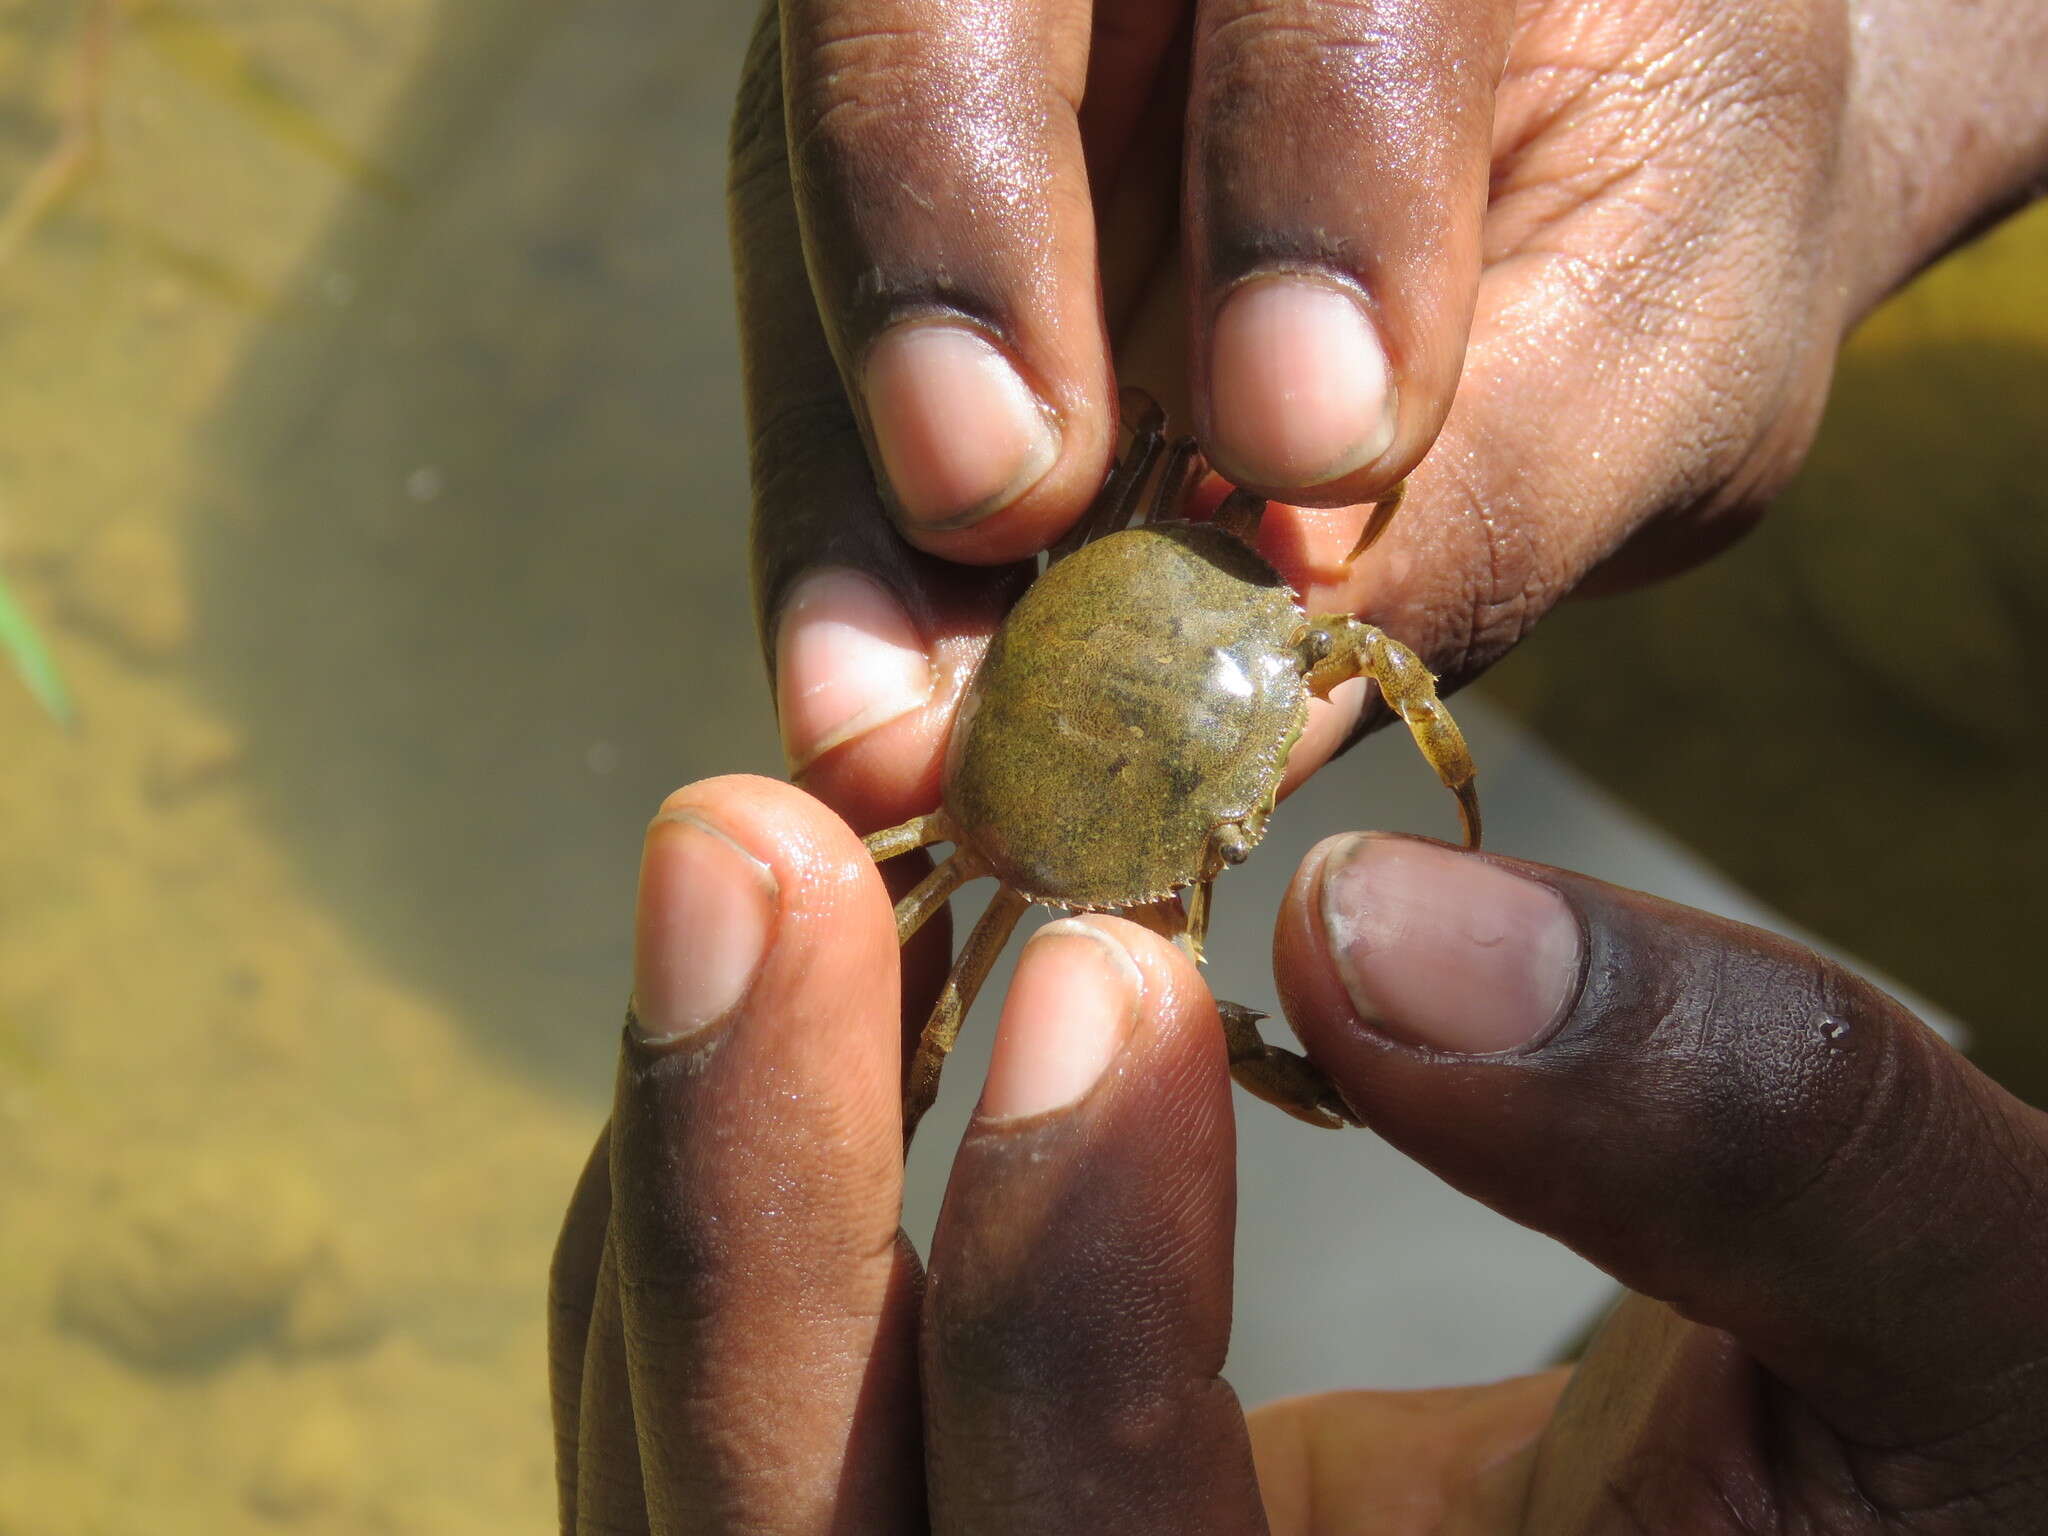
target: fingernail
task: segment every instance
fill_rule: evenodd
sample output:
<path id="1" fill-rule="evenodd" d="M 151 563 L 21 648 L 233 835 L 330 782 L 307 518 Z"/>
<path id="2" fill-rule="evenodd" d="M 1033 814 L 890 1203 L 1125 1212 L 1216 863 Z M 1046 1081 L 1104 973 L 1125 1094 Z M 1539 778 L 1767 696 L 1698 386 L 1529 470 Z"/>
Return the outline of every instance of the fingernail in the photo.
<path id="1" fill-rule="evenodd" d="M 665 813 L 650 826 L 643 851 L 636 930 L 633 1027 L 644 1045 L 671 1045 L 685 1040 L 727 1015 L 747 993 L 762 962 L 772 930 L 778 887 L 770 869 L 724 832 L 699 815 L 686 811 Z"/>
<path id="2" fill-rule="evenodd" d="M 1341 840 L 1326 851 L 1319 880 L 1320 916 L 1343 984 L 1360 1018 L 1398 1040 L 1451 1052 L 1480 1055 L 1526 1045 L 1547 1031 L 1570 1006 L 1579 985 L 1582 938 L 1576 918 L 1559 893 L 1469 854 L 1398 836 L 1360 835 Z"/>
<path id="3" fill-rule="evenodd" d="M 1051 417 L 1003 355 L 983 337 L 958 325 L 913 323 L 884 334 L 870 350 L 865 366 L 864 389 L 870 423 L 888 484 L 905 519 L 926 529 L 967 527 L 1009 504 L 1043 477 L 1058 456 L 1058 438 Z"/>
<path id="4" fill-rule="evenodd" d="M 790 590 L 780 621 L 777 649 L 777 700 L 784 750 L 794 775 L 831 749 L 925 704 L 935 684 L 923 640 L 901 603 L 876 580 L 847 568 L 828 568 L 808 574 Z"/>
<path id="5" fill-rule="evenodd" d="M 1209 448 L 1218 467 L 1240 482 L 1279 488 L 1320 486 L 1349 474 L 1382 455 L 1394 440 L 1397 404 L 1386 354 L 1369 318 L 1353 294 L 1335 285 L 1290 275 L 1246 281 L 1227 297 L 1213 324 L 1209 392 Z"/>
<path id="6" fill-rule="evenodd" d="M 1068 919 L 1047 924 L 1025 945 L 1000 1019 L 979 1111 L 982 1119 L 1003 1120 L 1039 1115 L 1074 1103 L 1092 1087 L 1120 1052 L 1133 1027 L 1142 983 L 1135 963 L 1118 941 L 1087 923 Z"/>

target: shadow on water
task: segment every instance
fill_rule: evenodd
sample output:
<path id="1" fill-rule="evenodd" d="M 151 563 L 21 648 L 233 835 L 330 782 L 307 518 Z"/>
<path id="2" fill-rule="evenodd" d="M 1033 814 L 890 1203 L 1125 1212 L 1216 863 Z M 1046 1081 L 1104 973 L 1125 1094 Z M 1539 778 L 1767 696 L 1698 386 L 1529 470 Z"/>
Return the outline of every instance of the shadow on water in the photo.
<path id="1" fill-rule="evenodd" d="M 1563 610 L 1494 677 L 1494 691 L 1572 760 L 1794 919 L 1869 959 L 1962 1017 L 1987 1068 L 2029 1098 L 2048 1100 L 2048 1048 L 2033 1000 L 2048 841 L 2040 794 L 2048 737 L 2048 465 L 2039 430 L 2048 391 L 2048 352 L 2015 345 L 1926 343 L 1853 351 L 1845 360 L 1823 432 L 1800 483 L 1744 546 L 1662 588 Z"/>
<path id="2" fill-rule="evenodd" d="M 744 454 L 722 207 L 724 125 L 748 9 L 623 0 L 572 8 L 455 2 L 377 160 L 402 170 L 399 192 L 358 196 L 301 274 L 300 291 L 247 355 L 212 428 L 191 522 L 202 615 L 201 674 L 249 734 L 253 770 L 284 845 L 352 928 L 404 976 L 437 992 L 529 1069 L 589 1086 L 605 1055 L 588 1047 L 624 1001 L 631 864 L 641 825 L 664 792 L 691 777 L 777 764 L 746 594 Z"/>

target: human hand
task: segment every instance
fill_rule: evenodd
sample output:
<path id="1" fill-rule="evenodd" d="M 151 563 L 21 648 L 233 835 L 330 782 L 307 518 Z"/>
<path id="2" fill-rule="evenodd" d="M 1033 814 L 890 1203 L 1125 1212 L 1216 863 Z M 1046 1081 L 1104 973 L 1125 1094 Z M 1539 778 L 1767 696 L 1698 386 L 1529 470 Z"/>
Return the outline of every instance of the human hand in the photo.
<path id="1" fill-rule="evenodd" d="M 1839 337 L 1878 297 L 2048 172 L 2048 9 L 2031 0 L 1956 7 L 1908 0 L 1377 0 L 1338 6 L 1305 1 L 784 0 L 752 50 L 735 124 L 732 211 L 755 458 L 757 595 L 791 761 L 805 784 L 865 830 L 930 809 L 951 711 L 1019 576 L 985 567 L 1041 550 L 1080 514 L 1112 454 L 1115 377 L 1157 393 L 1233 479 L 1287 503 L 1359 504 L 1414 470 L 1408 503 L 1370 559 L 1344 566 L 1362 511 L 1273 512 L 1262 545 L 1315 610 L 1357 612 L 1410 644 L 1452 685 L 1485 668 L 1574 586 L 1630 582 L 1687 564 L 1736 536 L 1796 468 L 1818 418 Z M 1355 683 L 1313 721 L 1296 763 L 1311 768 L 1347 737 L 1367 694 Z"/>
<path id="2" fill-rule="evenodd" d="M 1229 1331 L 1234 1152 L 1226 1062 L 1212 1003 L 1186 958 L 1148 931 L 1107 916 L 1059 924 L 1025 946 L 979 1108 L 960 1147 L 926 1271 L 899 1232 L 901 1018 L 888 894 L 848 829 L 799 791 L 758 779 L 717 779 L 677 793 L 650 830 L 642 868 L 635 992 L 610 1130 L 576 1191 L 556 1260 L 550 1330 L 566 1528 L 590 1531 L 1276 1532 L 1284 1536 L 1609 1532 L 2009 1532 L 2048 1524 L 2048 1451 L 2043 1446 L 2048 1123 L 1977 1073 L 1890 999 L 1789 941 L 1563 872 L 1391 836 L 1331 839 L 1306 860 L 1283 908 L 1275 957 L 1296 1031 L 1372 1127 L 1467 1193 L 1575 1247 L 1633 1289 L 1575 1368 L 1484 1387 L 1413 1393 L 1338 1393 L 1243 1412 L 1220 1375 Z"/>

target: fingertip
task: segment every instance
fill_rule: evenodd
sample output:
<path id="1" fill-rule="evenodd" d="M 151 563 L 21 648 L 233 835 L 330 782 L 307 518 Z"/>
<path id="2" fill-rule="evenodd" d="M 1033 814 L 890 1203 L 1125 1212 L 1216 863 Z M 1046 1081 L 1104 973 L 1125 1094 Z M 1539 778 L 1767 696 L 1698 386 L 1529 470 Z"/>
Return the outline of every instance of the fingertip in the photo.
<path id="1" fill-rule="evenodd" d="M 1204 428 L 1205 447 L 1217 469 L 1234 482 L 1268 497 L 1315 505 L 1339 505 L 1359 499 L 1348 488 L 1393 447 L 1399 420 L 1399 392 L 1386 346 L 1361 292 L 1318 273 L 1287 271 L 1255 274 L 1226 293 L 1210 325 Z"/>
<path id="2" fill-rule="evenodd" d="M 1329 836 L 1313 846 L 1298 866 L 1284 894 L 1276 920 L 1273 949 L 1273 969 L 1282 1011 L 1292 1030 L 1311 1055 L 1344 1082 L 1357 1033 L 1355 1015 L 1337 977 L 1320 917 L 1318 896 L 1324 863 L 1353 833 Z"/>
<path id="3" fill-rule="evenodd" d="M 798 913 L 836 941 L 871 947 L 878 942 L 877 925 L 889 916 L 889 902 L 879 874 L 857 833 L 834 810 L 799 786 L 757 775 L 739 774 L 700 781 L 669 794 L 649 825 L 643 849 L 642 895 L 661 940 L 684 952 L 698 947 L 705 930 L 680 918 L 678 903 L 704 907 L 710 898 L 687 892 L 699 862 L 716 867 L 720 886 L 736 900 L 752 900 L 744 887 L 772 902 L 778 920 Z M 706 911 L 705 923 L 738 922 L 737 918 Z M 888 947 L 894 950 L 893 924 L 886 924 Z M 650 870 L 657 888 L 648 888 Z"/>
<path id="4" fill-rule="evenodd" d="M 1131 919 L 1104 914 L 1088 914 L 1076 920 L 1109 937 L 1129 956 L 1141 980 L 1134 1044 L 1140 1050 L 1174 1052 L 1192 1038 L 1198 1051 L 1220 1043 L 1221 1034 L 1208 984 L 1188 952 L 1150 927 Z"/>
<path id="5" fill-rule="evenodd" d="M 1310 850 L 1289 886 L 1276 930 L 1275 964 L 1287 1017 L 1312 1054 L 1345 1081 L 1390 1047 L 1481 1057 L 1540 1045 L 1569 1016 L 1583 982 L 1588 942 L 1581 917 L 1560 889 L 1524 873 L 1524 866 L 1421 838 L 1381 833 L 1348 833 L 1326 839 Z"/>
<path id="6" fill-rule="evenodd" d="M 973 631 L 936 635 L 925 654 L 931 677 L 931 691 L 918 705 L 855 731 L 798 761 L 791 771 L 796 783 L 863 833 L 891 826 L 932 809 L 940 799 L 943 767 L 953 719 L 997 622 L 991 613 Z"/>
<path id="7" fill-rule="evenodd" d="M 804 866 L 823 857 L 850 857 L 860 852 L 860 839 L 845 822 L 815 796 L 791 783 L 757 774 L 727 774 L 680 787 L 665 797 L 648 827 L 649 840 L 661 836 L 668 825 L 693 817 L 715 824 L 784 883 L 802 883 Z"/>
<path id="8" fill-rule="evenodd" d="M 820 802 L 789 783 L 737 774 L 691 785 L 669 796 L 649 829 L 643 856 L 632 1001 L 614 1096 L 614 1125 L 633 1136 L 641 1181 L 667 1176 L 645 1162 L 652 1148 L 780 1146 L 782 1155 L 830 1162 L 878 1199 L 901 1173 L 901 971 L 892 902 L 880 871 L 852 830 Z M 822 1122 L 834 1127 L 831 1148 L 804 1143 Z M 661 1224 L 676 1213 L 642 1211 L 640 1217 Z"/>
<path id="9" fill-rule="evenodd" d="M 1586 946 L 1579 917 L 1558 890 L 1481 856 L 1419 838 L 1367 833 L 1324 846 L 1312 893 L 1328 959 L 1359 1021 L 1401 1042 L 1455 1054 L 1476 1055 L 1519 1049 L 1539 1041 L 1567 1015 L 1580 987 Z"/>
<path id="10" fill-rule="evenodd" d="M 771 867 L 704 809 L 665 810 L 649 827 L 642 854 L 635 935 L 634 990 L 628 1026 L 641 1046 L 678 1046 L 725 1018 L 746 997 L 764 960 L 776 922 L 780 892 Z"/>
<path id="11" fill-rule="evenodd" d="M 976 566 L 1031 560 L 1049 548 L 1087 512 L 1111 471 L 1117 428 L 1113 382 L 1105 364 L 1101 379 L 1048 392 L 1034 407 L 1050 436 L 1051 449 L 1040 462 L 1043 444 L 1017 456 L 1020 466 L 1003 489 L 959 516 L 919 520 L 897 496 L 890 499 L 900 533 L 915 547 L 947 561 Z M 934 387 L 935 408 L 943 424 L 932 435 L 946 437 L 950 445 L 942 450 L 934 440 L 925 454 L 929 461 L 978 462 L 984 449 L 966 449 L 950 394 Z M 889 469 L 878 431 L 878 455 Z"/>
<path id="12" fill-rule="evenodd" d="M 793 579 L 773 615 L 777 713 L 794 781 L 861 832 L 878 830 L 931 810 L 939 798 L 941 772 L 954 714 L 1006 609 L 1031 578 L 1029 566 L 977 573 L 943 570 L 931 559 L 903 552 L 915 569 L 886 577 L 850 566 L 821 565 Z"/>
<path id="13" fill-rule="evenodd" d="M 1094 1091 L 1115 1081 L 1120 1100 L 1132 1075 L 1142 1080 L 1140 1117 L 1200 1092 L 1207 1076 L 1221 1077 L 1221 1031 L 1208 989 L 1188 954 L 1145 925 L 1108 914 L 1087 913 L 1045 924 L 1023 947 L 999 1023 L 975 1127 L 994 1129 L 1039 1120 L 1095 1102 Z"/>
<path id="14" fill-rule="evenodd" d="M 931 699 L 937 683 L 926 641 L 900 597 L 873 576 L 847 567 L 824 567 L 810 571 L 790 587 L 779 618 L 776 644 L 778 723 L 793 776 L 827 753 L 919 709 Z"/>
<path id="15" fill-rule="evenodd" d="M 881 472 L 906 531 L 934 536 L 968 529 L 1009 508 L 1041 481 L 1061 455 L 1059 418 L 993 341 L 964 324 L 929 321 L 900 324 L 884 333 L 870 348 L 862 375 L 863 393 Z"/>
<path id="16" fill-rule="evenodd" d="M 1024 945 L 997 1028 L 991 1061 L 978 1112 L 983 1121 L 993 1123 L 1024 1119 L 1067 1108 L 1094 1087 L 1120 1054 L 1135 1025 L 1143 994 L 1143 979 L 1136 962 L 1113 929 L 1068 918 L 1043 927 Z"/>

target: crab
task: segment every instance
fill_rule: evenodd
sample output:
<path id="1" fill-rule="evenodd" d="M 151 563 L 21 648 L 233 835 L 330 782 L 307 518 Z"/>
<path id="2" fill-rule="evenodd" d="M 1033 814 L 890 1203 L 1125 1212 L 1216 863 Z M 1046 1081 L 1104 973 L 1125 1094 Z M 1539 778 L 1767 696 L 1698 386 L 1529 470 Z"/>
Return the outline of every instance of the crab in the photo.
<path id="1" fill-rule="evenodd" d="M 1261 839 L 1310 699 L 1355 676 L 1371 678 L 1458 804 L 1467 846 L 1478 847 L 1482 830 L 1470 753 L 1425 664 L 1407 647 L 1348 614 L 1309 615 L 1251 543 L 1266 502 L 1235 490 L 1206 522 L 1177 517 L 1204 467 L 1192 439 L 1168 445 L 1160 407 L 1139 396 L 1126 403 L 1133 439 L 1092 504 L 1006 618 L 981 662 L 952 727 L 938 810 L 866 838 L 877 863 L 942 842 L 954 848 L 894 909 L 899 943 L 907 942 L 968 880 L 992 875 L 999 888 L 952 964 L 905 1078 L 905 1146 L 936 1097 L 940 1075 L 968 1010 L 1027 905 L 1122 914 L 1164 934 L 1200 962 L 1216 876 L 1247 858 Z M 1317 1127 L 1359 1123 L 1327 1077 L 1304 1057 L 1265 1042 L 1254 1010 L 1218 1001 L 1233 1078 L 1248 1092 Z M 1375 506 L 1349 558 L 1358 558 L 1385 529 L 1399 501 L 1399 488 Z"/>

